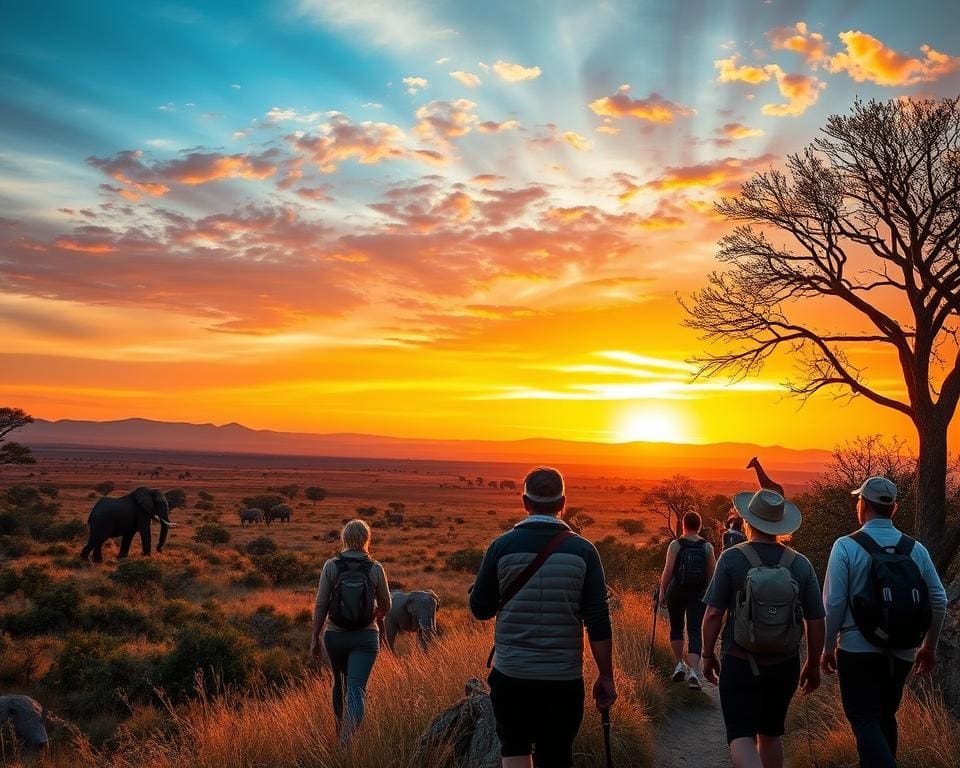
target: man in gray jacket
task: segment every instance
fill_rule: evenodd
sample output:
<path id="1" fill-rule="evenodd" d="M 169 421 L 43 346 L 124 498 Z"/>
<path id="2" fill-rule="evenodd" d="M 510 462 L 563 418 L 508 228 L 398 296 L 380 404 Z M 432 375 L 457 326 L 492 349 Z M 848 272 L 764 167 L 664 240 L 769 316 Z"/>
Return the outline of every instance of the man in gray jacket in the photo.
<path id="1" fill-rule="evenodd" d="M 486 552 L 469 599 L 472 614 L 481 621 L 495 617 L 495 661 L 489 680 L 504 768 L 529 768 L 532 759 L 537 768 L 568 768 L 573 765 L 573 743 L 583 718 L 584 703 L 583 656 L 583 630 L 585 625 L 599 673 L 592 692 L 598 709 L 607 711 L 616 699 L 612 660 L 612 635 L 604 574 L 597 550 L 589 541 L 572 533 L 560 517 L 565 506 L 564 479 L 556 469 L 541 467 L 529 472 L 524 483 L 523 504 L 529 517 L 492 542 Z M 529 578 L 511 598 L 511 584 L 526 570 Z M 543 551 L 551 552 L 532 576 L 527 570 Z"/>

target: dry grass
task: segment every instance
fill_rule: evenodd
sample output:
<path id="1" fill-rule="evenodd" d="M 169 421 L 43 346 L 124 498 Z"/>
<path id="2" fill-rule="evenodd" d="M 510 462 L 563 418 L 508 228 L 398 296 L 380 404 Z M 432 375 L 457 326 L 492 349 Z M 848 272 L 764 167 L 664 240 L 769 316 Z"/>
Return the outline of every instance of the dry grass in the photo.
<path id="1" fill-rule="evenodd" d="M 426 656 L 412 647 L 398 658 L 385 653 L 379 658 L 368 690 L 368 715 L 352 747 L 343 750 L 336 745 L 328 680 L 321 676 L 257 695 L 228 695 L 162 711 L 141 708 L 123 725 L 114 748 L 97 754 L 79 733 L 52 753 L 48 764 L 57 768 L 143 768 L 276 768 L 386 768 L 390 766 L 410 766 L 418 738 L 434 715 L 460 698 L 468 678 L 485 676 L 483 665 L 490 645 L 490 627 L 470 623 L 461 614 Z M 621 698 L 614 711 L 613 744 L 618 765 L 651 766 L 653 722 L 666 709 L 663 679 L 647 668 L 650 619 L 646 604 L 629 595 L 616 615 L 616 641 Z M 603 747 L 598 714 L 589 707 L 576 749 L 578 766 L 602 766 Z M 658 656 L 666 653 L 663 636 L 659 637 Z M 592 665 L 587 663 L 588 682 L 592 677 Z"/>
<path id="2" fill-rule="evenodd" d="M 831 678 L 807 703 L 800 694 L 795 698 L 788 727 L 787 748 L 792 768 L 855 768 L 859 765 L 854 737 L 842 711 L 838 684 Z M 940 695 L 929 688 L 929 682 L 924 682 L 916 689 L 907 687 L 898 717 L 899 727 L 898 765 L 902 768 L 955 768 L 960 765 L 960 723 L 948 711 Z"/>

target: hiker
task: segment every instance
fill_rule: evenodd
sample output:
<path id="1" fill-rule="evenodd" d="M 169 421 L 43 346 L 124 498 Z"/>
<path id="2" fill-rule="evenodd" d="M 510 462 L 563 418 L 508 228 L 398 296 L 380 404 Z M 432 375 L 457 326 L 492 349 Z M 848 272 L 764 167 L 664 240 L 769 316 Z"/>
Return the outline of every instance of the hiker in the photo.
<path id="1" fill-rule="evenodd" d="M 718 685 L 730 754 L 735 768 L 783 768 L 782 738 L 787 710 L 799 684 L 805 695 L 813 692 L 820 684 L 819 660 L 824 641 L 824 611 L 816 574 L 807 558 L 780 543 L 778 538 L 794 532 L 801 525 L 801 510 L 774 491 L 763 489 L 757 492 L 741 492 L 734 497 L 734 505 L 746 525 L 748 541 L 722 552 L 704 599 L 707 606 L 703 627 L 703 671 L 705 679 Z M 801 669 L 800 647 L 806 625 L 807 658 Z M 715 646 L 724 619 L 721 645 L 722 665 L 718 662 Z"/>
<path id="2" fill-rule="evenodd" d="M 897 486 L 886 477 L 870 477 L 851 493 L 857 497 L 857 517 L 862 526 L 857 532 L 837 539 L 830 554 L 824 588 L 826 612 L 826 642 L 821 664 L 826 673 L 838 672 L 843 709 L 855 736 L 861 767 L 895 768 L 898 738 L 896 717 L 906 679 L 912 667 L 919 674 L 929 673 L 935 665 L 937 645 L 946 610 L 946 593 L 928 552 L 922 544 L 901 533 L 891 521 L 897 510 Z"/>
<path id="3" fill-rule="evenodd" d="M 337 557 L 327 560 L 322 569 L 316 597 L 310 651 L 311 657 L 318 662 L 321 657 L 321 630 L 326 626 L 322 639 L 333 673 L 332 701 L 340 744 L 347 745 L 364 716 L 366 686 L 379 651 L 379 633 L 376 619 L 391 608 L 391 595 L 383 566 L 369 556 L 371 529 L 363 519 L 354 519 L 345 524 L 341 534 L 342 552 Z"/>
<path id="4" fill-rule="evenodd" d="M 737 545 L 746 541 L 746 537 L 743 531 L 743 520 L 735 510 L 728 516 L 726 523 L 726 527 L 722 536 L 722 551 Z"/>
<path id="5" fill-rule="evenodd" d="M 699 675 L 702 640 L 701 628 L 705 607 L 702 601 L 707 586 L 715 569 L 716 559 L 712 545 L 701 536 L 702 518 L 695 512 L 688 512 L 682 518 L 682 536 L 670 542 L 660 582 L 660 606 L 668 611 L 670 623 L 670 642 L 676 664 L 672 676 L 673 682 L 680 682 L 686 679 L 690 688 L 698 690 L 702 687 Z M 688 667 L 683 660 L 683 637 L 685 618 L 688 642 Z"/>
<path id="6" fill-rule="evenodd" d="M 566 501 L 563 477 L 556 469 L 541 467 L 531 470 L 524 481 L 522 499 L 527 518 L 489 544 L 470 595 L 470 609 L 475 617 L 484 621 L 495 617 L 495 662 L 488 679 L 501 747 L 502 768 L 525 768 L 533 764 L 540 768 L 567 768 L 573 765 L 573 744 L 584 715 L 583 630 L 585 625 L 599 676 L 593 687 L 593 697 L 600 712 L 607 712 L 617 698 L 613 675 L 612 635 L 604 574 L 597 549 L 587 540 L 572 532 L 561 518 Z"/>

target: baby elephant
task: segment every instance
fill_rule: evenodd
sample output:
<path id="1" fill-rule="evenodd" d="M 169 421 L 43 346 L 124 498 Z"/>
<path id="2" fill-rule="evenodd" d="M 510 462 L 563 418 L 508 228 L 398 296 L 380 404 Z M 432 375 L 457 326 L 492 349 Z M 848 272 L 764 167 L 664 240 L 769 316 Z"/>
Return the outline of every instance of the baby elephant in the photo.
<path id="1" fill-rule="evenodd" d="M 384 632 L 383 638 L 388 648 L 393 652 L 397 635 L 399 631 L 417 632 L 420 646 L 423 651 L 427 650 L 429 640 L 438 634 L 436 618 L 440 603 L 438 596 L 432 591 L 419 590 L 407 592 L 396 590 L 391 592 L 391 608 L 383 618 Z"/>
<path id="2" fill-rule="evenodd" d="M 45 725 L 45 713 L 40 704 L 30 697 L 23 695 L 2 695 L 0 699 L 0 724 L 9 720 L 12 724 L 16 734 L 26 752 L 35 752 L 45 748 L 48 743 L 48 737 Z"/>

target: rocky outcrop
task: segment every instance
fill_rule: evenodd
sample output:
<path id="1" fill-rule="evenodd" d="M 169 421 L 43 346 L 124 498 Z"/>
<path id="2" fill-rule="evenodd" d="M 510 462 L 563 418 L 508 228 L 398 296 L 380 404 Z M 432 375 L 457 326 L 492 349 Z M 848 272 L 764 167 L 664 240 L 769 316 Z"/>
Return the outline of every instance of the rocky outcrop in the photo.
<path id="1" fill-rule="evenodd" d="M 471 678 L 466 685 L 464 698 L 435 717 L 419 739 L 411 766 L 430 766 L 434 768 L 500 768 L 500 745 L 497 735 L 493 710 L 486 686 L 479 680 Z"/>

